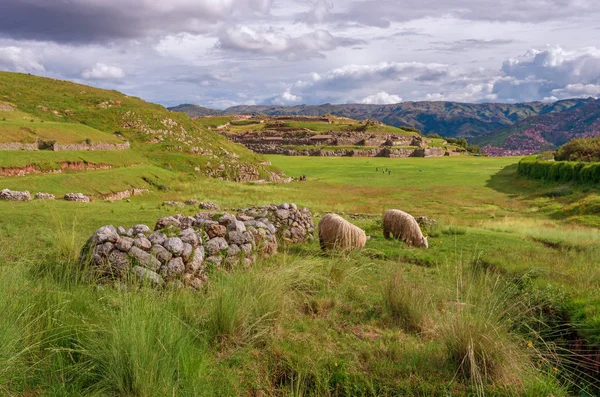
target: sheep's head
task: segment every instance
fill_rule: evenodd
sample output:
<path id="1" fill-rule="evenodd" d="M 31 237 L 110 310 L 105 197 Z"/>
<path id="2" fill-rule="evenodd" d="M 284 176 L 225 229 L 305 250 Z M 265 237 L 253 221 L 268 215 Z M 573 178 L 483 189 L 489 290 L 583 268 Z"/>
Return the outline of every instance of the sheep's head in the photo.
<path id="1" fill-rule="evenodd" d="M 424 237 L 426 236 L 422 237 L 422 242 L 421 240 L 422 245 L 423 246 L 421 247 L 428 248 L 428 237 Z"/>

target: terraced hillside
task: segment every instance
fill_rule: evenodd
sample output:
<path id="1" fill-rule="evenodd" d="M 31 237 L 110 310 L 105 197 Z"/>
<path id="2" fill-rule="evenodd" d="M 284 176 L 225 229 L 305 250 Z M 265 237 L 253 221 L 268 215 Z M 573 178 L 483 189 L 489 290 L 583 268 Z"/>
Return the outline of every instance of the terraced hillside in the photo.
<path id="1" fill-rule="evenodd" d="M 462 150 L 453 145 L 449 145 L 444 139 L 431 139 L 421 136 L 417 130 L 408 127 L 404 128 L 393 127 L 373 120 L 358 121 L 349 118 L 326 115 L 321 117 L 307 116 L 247 116 L 237 115 L 231 116 L 219 115 L 221 116 L 197 118 L 196 121 L 216 130 L 233 141 L 241 143 L 255 152 L 265 154 L 274 154 L 320 156 L 390 157 L 431 157 L 447 155 L 458 155 Z"/>
<path id="2" fill-rule="evenodd" d="M 279 178 L 268 166 L 259 164 L 263 159 L 240 145 L 233 143 L 182 113 L 173 113 L 161 106 L 119 93 L 63 81 L 16 73 L 0 72 L 0 176 L 6 177 L 49 172 L 56 173 L 103 169 L 108 172 L 103 189 L 111 190 L 110 180 L 121 186 L 119 176 L 111 177 L 109 169 L 135 166 L 144 172 L 132 171 L 140 185 L 148 185 L 147 180 L 153 179 L 148 173 L 159 175 L 166 169 L 199 175 L 242 181 Z M 94 187 L 97 183 L 90 178 L 80 186 L 90 193 L 101 193 Z"/>

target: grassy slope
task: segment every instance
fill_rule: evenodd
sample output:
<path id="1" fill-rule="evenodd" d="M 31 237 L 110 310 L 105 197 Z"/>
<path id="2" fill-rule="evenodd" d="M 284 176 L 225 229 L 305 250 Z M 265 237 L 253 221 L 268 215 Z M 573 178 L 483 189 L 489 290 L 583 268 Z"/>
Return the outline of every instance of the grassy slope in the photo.
<path id="1" fill-rule="evenodd" d="M 37 138 L 46 141 L 54 141 L 65 144 L 79 144 L 84 143 L 88 138 L 93 143 L 123 143 L 123 140 L 115 136 L 81 124 L 52 122 L 34 122 L 22 120 L 23 121 L 0 121 L 0 142 L 12 142 L 35 143 Z"/>
<path id="2" fill-rule="evenodd" d="M 118 131 L 134 144 L 136 151 L 150 156 L 149 162 L 163 166 L 174 158 L 170 153 L 182 153 L 176 160 L 181 160 L 181 164 L 175 164 L 181 169 L 193 172 L 197 165 L 207 172 L 222 165 L 224 176 L 235 174 L 238 164 L 250 164 L 254 165 L 260 161 L 261 157 L 213 132 L 181 113 L 173 113 L 161 106 L 144 102 L 138 98 L 130 97 L 115 91 L 109 91 L 81 85 L 66 81 L 61 81 L 16 73 L 0 72 L 0 100 L 15 105 L 18 112 L 22 112 L 38 120 L 44 120 L 44 125 L 54 123 L 72 123 L 83 129 L 80 125 L 84 125 L 110 135 Z M 32 123 L 39 127 L 43 124 Z M 70 134 L 65 132 L 65 139 Z M 262 171 L 266 167 L 259 167 Z"/>

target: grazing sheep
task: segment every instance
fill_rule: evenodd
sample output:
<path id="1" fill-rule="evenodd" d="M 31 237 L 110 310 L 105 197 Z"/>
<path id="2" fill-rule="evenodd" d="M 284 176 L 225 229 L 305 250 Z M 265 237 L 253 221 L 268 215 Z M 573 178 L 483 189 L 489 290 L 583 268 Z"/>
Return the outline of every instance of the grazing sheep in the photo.
<path id="1" fill-rule="evenodd" d="M 319 238 L 322 250 L 333 249 L 339 249 L 345 251 L 349 251 L 362 248 L 364 247 L 367 239 L 365 232 L 361 229 L 345 220 L 337 214 L 328 214 L 323 217 L 319 223 Z"/>
<path id="2" fill-rule="evenodd" d="M 395 239 L 400 239 L 410 246 L 428 248 L 428 242 L 427 237 L 424 237 L 419 225 L 413 216 L 400 210 L 393 209 L 385 212 L 383 225 L 385 238 L 390 238 L 390 233 Z"/>

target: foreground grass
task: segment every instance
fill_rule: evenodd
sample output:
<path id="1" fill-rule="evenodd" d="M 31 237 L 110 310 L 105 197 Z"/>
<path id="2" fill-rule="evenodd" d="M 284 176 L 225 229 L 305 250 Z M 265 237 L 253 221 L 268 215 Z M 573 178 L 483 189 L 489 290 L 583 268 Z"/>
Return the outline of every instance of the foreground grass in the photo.
<path id="1" fill-rule="evenodd" d="M 434 279 L 430 269 L 404 263 L 374 259 L 364 255 L 322 257 L 316 244 L 300 247 L 291 247 L 271 260 L 261 262 L 251 270 L 212 273 L 210 286 L 205 292 L 165 291 L 160 293 L 131 285 L 115 288 L 108 286 L 98 287 L 76 276 L 76 225 L 53 235 L 42 260 L 29 255 L 0 268 L 0 305 L 4 316 L 0 330 L 0 383 L 6 395 L 133 395 L 137 396 L 176 395 L 437 395 L 446 394 L 531 395 L 565 395 L 558 382 L 535 367 L 535 357 L 518 345 L 519 338 L 494 331 L 500 325 L 486 315 L 489 308 L 467 294 L 461 300 L 482 325 L 481 338 L 493 337 L 519 353 L 518 357 L 496 357 L 499 353 L 482 346 L 487 361 L 497 371 L 475 379 L 462 375 L 461 343 L 467 350 L 471 339 L 450 341 L 444 327 L 457 321 L 446 310 L 455 297 L 455 275 Z M 423 321 L 420 332 L 397 324 L 384 308 L 391 304 L 383 286 L 399 272 L 412 283 L 430 282 L 431 305 L 421 307 Z M 486 291 L 486 281 L 464 275 L 464 290 Z"/>
<path id="2" fill-rule="evenodd" d="M 531 207 L 548 188 L 497 172 L 511 159 L 349 159 L 339 163 L 324 159 L 297 159 L 273 157 L 272 161 L 292 175 L 303 170 L 308 182 L 258 186 L 203 179 L 164 168 L 145 166 L 75 174 L 1 179 L 13 189 L 116 191 L 147 176 L 170 189 L 122 202 L 81 204 L 60 202 L 0 203 L 0 240 L 12 242 L 0 246 L 0 309 L 5 315 L 0 327 L 0 385 L 5 395 L 477 395 L 568 395 L 589 385 L 583 368 L 564 351 L 567 325 L 592 341 L 597 337 L 598 290 L 600 285 L 597 230 L 565 223 Z M 208 289 L 202 293 L 167 291 L 158 293 L 131 286 L 99 287 L 78 277 L 75 264 L 79 248 L 100 225 L 152 224 L 161 216 L 181 212 L 192 215 L 196 208 L 172 209 L 159 206 L 164 199 L 215 201 L 226 208 L 289 201 L 308 206 L 319 215 L 329 211 L 373 213 L 353 220 L 372 236 L 365 250 L 349 256 L 322 256 L 316 243 L 298 247 L 282 247 L 281 254 L 246 271 L 213 272 Z M 438 218 L 439 226 L 430 231 L 430 250 L 419 250 L 383 239 L 378 213 L 391 206 Z M 372 170 L 373 165 L 391 168 L 396 180 Z M 363 175 L 355 181 L 347 175 Z M 476 168 L 469 161 L 482 161 Z"/>

